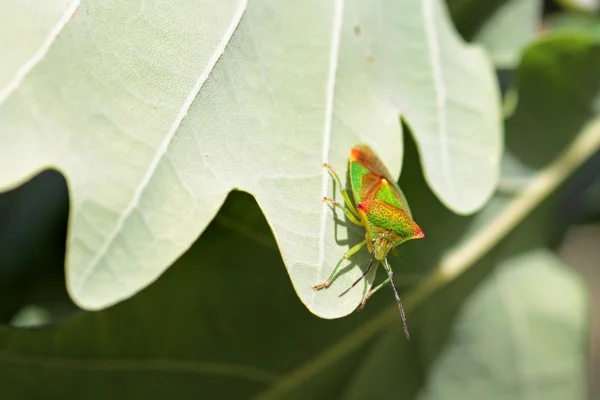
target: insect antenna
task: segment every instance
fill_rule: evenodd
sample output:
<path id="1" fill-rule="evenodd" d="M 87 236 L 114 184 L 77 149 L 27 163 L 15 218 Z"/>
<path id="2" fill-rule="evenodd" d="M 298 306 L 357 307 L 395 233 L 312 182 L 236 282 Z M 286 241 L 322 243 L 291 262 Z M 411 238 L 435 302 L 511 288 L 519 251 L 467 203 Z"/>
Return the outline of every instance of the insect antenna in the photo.
<path id="1" fill-rule="evenodd" d="M 375 256 L 374 252 L 371 253 L 371 258 L 370 263 L 367 268 L 361 276 L 347 289 L 338 296 L 338 297 L 342 297 L 344 295 L 349 291 L 363 279 L 367 274 L 370 270 L 374 262 Z"/>
<path id="2" fill-rule="evenodd" d="M 384 264 L 385 269 L 388 276 L 394 292 L 395 297 L 397 301 L 400 312 L 404 327 L 404 332 L 407 339 L 411 339 L 408 331 L 405 313 L 402 304 L 401 299 L 395 286 L 393 278 L 393 273 L 390 267 L 386 257 Z"/>

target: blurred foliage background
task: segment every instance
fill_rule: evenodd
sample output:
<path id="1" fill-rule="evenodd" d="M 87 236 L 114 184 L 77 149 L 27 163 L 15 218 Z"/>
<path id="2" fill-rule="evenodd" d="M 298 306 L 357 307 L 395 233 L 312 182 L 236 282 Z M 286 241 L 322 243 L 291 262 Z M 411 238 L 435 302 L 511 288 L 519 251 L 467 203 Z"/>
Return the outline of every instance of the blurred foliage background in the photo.
<path id="1" fill-rule="evenodd" d="M 505 103 L 506 148 L 499 190 L 484 210 L 470 217 L 457 216 L 441 205 L 424 181 L 414 143 L 405 135 L 405 159 L 400 182 L 428 239 L 402 246 L 402 258 L 393 260 L 408 312 L 411 340 L 406 342 L 392 293 L 381 293 L 371 299 L 364 311 L 338 320 L 320 320 L 302 305 L 293 290 L 270 229 L 252 196 L 233 191 L 213 222 L 192 247 L 158 281 L 132 298 L 100 312 L 82 312 L 70 301 L 64 286 L 64 260 L 69 200 L 65 179 L 56 171 L 46 171 L 19 188 L 0 195 L 0 325 L 0 397 L 10 399 L 51 398 L 216 398 L 356 399 L 373 398 L 430 399 L 495 398 L 570 399 L 600 397 L 598 382 L 590 377 L 600 376 L 600 273 L 600 154 L 582 160 L 549 196 L 543 196 L 503 239 L 491 246 L 463 274 L 429 292 L 418 292 L 447 253 L 499 220 L 507 206 L 524 196 L 522 191 L 581 137 L 600 134 L 596 120 L 600 111 L 600 17 L 596 11 L 571 2 L 528 3 L 540 14 L 530 38 L 515 34 L 514 43 L 509 32 L 527 27 L 509 25 L 499 15 L 511 1 L 447 0 L 456 27 L 465 39 L 484 42 L 496 61 Z"/>

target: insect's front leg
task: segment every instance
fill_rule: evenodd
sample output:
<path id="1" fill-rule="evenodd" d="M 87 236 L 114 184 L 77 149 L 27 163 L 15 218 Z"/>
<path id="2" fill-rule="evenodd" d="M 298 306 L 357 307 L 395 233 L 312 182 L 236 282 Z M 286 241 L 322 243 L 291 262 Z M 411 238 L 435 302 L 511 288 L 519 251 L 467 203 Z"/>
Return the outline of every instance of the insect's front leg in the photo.
<path id="1" fill-rule="evenodd" d="M 331 174 L 336 181 L 340 189 L 340 191 L 343 197 L 348 210 L 352 213 L 356 221 L 360 220 L 359 214 L 354 205 L 351 201 L 349 196 L 337 172 L 327 163 L 323 163 L 323 167 L 328 169 Z M 360 222 L 359 225 L 363 225 Z"/>
<path id="2" fill-rule="evenodd" d="M 341 259 L 340 259 L 331 273 L 327 279 L 327 280 L 319 284 L 313 286 L 313 290 L 319 290 L 328 287 L 331 283 L 334 277 L 342 262 L 360 250 L 367 242 L 364 240 L 351 248 L 347 253 L 343 255 Z"/>

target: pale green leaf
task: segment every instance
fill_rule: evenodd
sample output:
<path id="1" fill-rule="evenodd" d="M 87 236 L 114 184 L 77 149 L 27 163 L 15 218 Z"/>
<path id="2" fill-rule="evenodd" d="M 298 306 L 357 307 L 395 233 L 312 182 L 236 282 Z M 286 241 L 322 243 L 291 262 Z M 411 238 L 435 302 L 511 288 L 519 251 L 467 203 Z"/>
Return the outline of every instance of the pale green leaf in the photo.
<path id="1" fill-rule="evenodd" d="M 39 39 L 36 52 L 44 51 L 28 68 L 24 77 L 14 76 L 0 104 L 0 129 L 2 133 L 0 185 L 14 185 L 43 168 L 55 167 L 65 174 L 70 188 L 71 207 L 67 262 L 67 281 L 73 298 L 83 306 L 97 308 L 129 296 L 156 278 L 190 243 L 198 232 L 198 226 L 192 227 L 185 221 L 190 210 L 179 207 L 190 198 L 180 195 L 184 187 L 177 179 L 176 171 L 171 171 L 161 190 L 154 192 L 144 190 L 151 177 L 167 177 L 158 166 L 174 154 L 168 147 L 191 103 L 227 44 L 244 10 L 245 2 L 240 0 L 197 2 L 159 3 L 110 1 L 78 3 L 68 9 L 73 14 L 60 30 Z M 21 20 L 10 20 L 13 30 L 23 30 Z M 174 202 L 169 207 L 162 207 L 161 196 Z M 160 226 L 173 217 L 179 221 L 176 225 Z M 28 11 L 35 15 L 35 8 L 27 7 Z M 10 9 L 20 9 L 16 3 Z"/>
<path id="2" fill-rule="evenodd" d="M 312 312 L 327 318 L 344 316 L 355 308 L 367 287 L 359 286 L 341 300 L 336 296 L 361 273 L 358 267 L 336 280 L 331 289 L 316 294 L 310 287 L 326 277 L 348 245 L 346 228 L 337 224 L 330 209 L 319 200 L 333 187 L 321 164 L 326 159 L 344 175 L 350 147 L 360 142 L 370 143 L 397 177 L 402 159 L 399 113 L 413 129 L 429 184 L 443 202 L 458 213 L 470 213 L 481 207 L 492 193 L 497 179 L 502 143 L 497 90 L 491 66 L 480 49 L 467 46 L 457 37 L 440 1 L 413 1 L 403 5 L 313 1 L 298 3 L 252 0 L 237 26 L 245 5 L 242 1 L 218 1 L 171 3 L 106 2 L 81 4 L 40 61 L 0 104 L 0 128 L 11 135 L 0 148 L 0 157 L 6 161 L 0 171 L 0 185 L 14 185 L 44 167 L 55 166 L 66 175 L 72 195 L 67 280 L 71 295 L 82 306 L 93 309 L 104 307 L 132 295 L 157 278 L 193 241 L 212 219 L 232 187 L 253 193 L 273 230 L 296 291 Z M 350 245 L 364 233 L 356 231 Z"/>
<path id="3" fill-rule="evenodd" d="M 0 62 L 0 104 L 44 55 L 62 29 L 73 15 L 80 1 L 56 0 L 38 2 L 34 1 L 6 0 L 2 4 L 3 11 L 0 15 L 0 54 L 2 54 L 2 62 Z"/>

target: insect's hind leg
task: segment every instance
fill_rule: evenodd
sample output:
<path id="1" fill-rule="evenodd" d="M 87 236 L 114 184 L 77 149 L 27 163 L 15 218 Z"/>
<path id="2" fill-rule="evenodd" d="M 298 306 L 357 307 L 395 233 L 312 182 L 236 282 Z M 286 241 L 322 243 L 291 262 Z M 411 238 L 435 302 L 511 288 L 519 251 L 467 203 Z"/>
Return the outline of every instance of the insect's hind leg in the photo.
<path id="1" fill-rule="evenodd" d="M 337 172 L 327 163 L 323 163 L 323 167 L 328 169 L 332 176 L 336 180 L 348 209 L 354 216 L 358 220 L 360 220 L 359 214 L 354 205 L 351 201 L 349 196 Z"/>
<path id="2" fill-rule="evenodd" d="M 383 287 L 390 283 L 390 279 L 389 277 L 373 289 L 371 290 L 364 296 L 360 306 L 357 309 L 357 311 L 362 311 L 365 306 L 366 302 L 370 299 L 369 298 Z"/>

